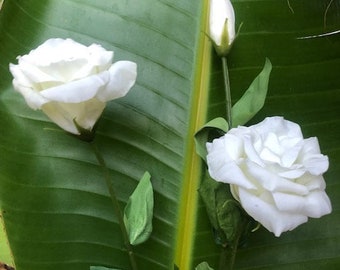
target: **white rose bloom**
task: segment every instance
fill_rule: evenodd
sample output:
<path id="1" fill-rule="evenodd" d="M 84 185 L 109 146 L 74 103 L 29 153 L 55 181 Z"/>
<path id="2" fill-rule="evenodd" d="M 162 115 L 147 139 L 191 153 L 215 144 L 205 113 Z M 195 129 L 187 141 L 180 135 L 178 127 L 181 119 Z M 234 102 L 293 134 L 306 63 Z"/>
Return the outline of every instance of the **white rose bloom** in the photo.
<path id="1" fill-rule="evenodd" d="M 40 109 L 53 121 L 62 128 L 71 133 L 79 135 L 80 134 L 74 123 L 75 120 L 78 125 L 84 129 L 91 131 L 93 127 L 105 108 L 106 102 L 126 95 L 135 82 L 137 74 L 137 67 L 134 62 L 126 61 L 120 61 L 112 64 L 113 56 L 113 51 L 107 51 L 99 45 L 93 44 L 88 47 L 69 39 L 64 39 L 57 38 L 48 40 L 27 55 L 18 57 L 18 65 L 10 64 L 10 70 L 14 78 L 13 83 L 15 90 L 22 94 L 27 104 L 33 109 Z"/>
<path id="2" fill-rule="evenodd" d="M 209 22 L 210 36 L 213 41 L 217 51 L 222 54 L 226 54 L 229 50 L 235 38 L 235 16 L 233 7 L 230 0 L 210 0 L 210 9 Z"/>
<path id="3" fill-rule="evenodd" d="M 238 200 L 248 214 L 277 236 L 283 232 L 292 230 L 301 224 L 307 222 L 308 217 L 318 218 L 332 211 L 330 200 L 325 192 L 325 182 L 322 174 L 327 171 L 329 164 L 327 156 L 321 154 L 318 141 L 316 137 L 304 139 L 298 124 L 286 120 L 281 117 L 269 117 L 260 123 L 249 127 L 240 127 L 231 129 L 227 134 L 207 144 L 207 161 L 211 177 L 217 181 L 230 184 L 231 191 L 235 199 Z"/>

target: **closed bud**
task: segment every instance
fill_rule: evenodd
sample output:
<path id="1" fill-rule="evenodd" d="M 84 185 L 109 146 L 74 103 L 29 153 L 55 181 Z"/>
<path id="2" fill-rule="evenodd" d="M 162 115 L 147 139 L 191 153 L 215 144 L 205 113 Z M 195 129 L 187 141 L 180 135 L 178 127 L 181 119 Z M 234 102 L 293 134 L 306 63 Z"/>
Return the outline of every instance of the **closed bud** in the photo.
<path id="1" fill-rule="evenodd" d="M 235 16 L 233 7 L 230 0 L 210 0 L 210 10 L 209 23 L 210 37 L 213 42 L 218 55 L 222 56 L 226 56 L 230 49 L 235 38 Z"/>

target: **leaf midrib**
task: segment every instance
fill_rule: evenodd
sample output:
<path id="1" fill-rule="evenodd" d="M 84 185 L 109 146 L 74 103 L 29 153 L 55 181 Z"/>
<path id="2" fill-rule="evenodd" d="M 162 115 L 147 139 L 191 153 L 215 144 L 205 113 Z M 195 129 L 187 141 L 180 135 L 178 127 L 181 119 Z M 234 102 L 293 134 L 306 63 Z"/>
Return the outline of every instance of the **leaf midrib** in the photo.
<path id="1" fill-rule="evenodd" d="M 206 33 L 208 33 L 208 5 L 209 1 L 203 1 L 202 8 L 202 13 L 198 45 L 198 52 L 195 65 L 194 82 L 192 91 L 191 108 L 189 112 L 190 119 L 186 142 L 185 154 L 181 195 L 181 201 L 179 205 L 179 213 L 178 230 L 175 247 L 175 264 L 180 269 L 192 269 L 192 256 L 194 248 L 194 242 L 196 227 L 198 200 L 198 190 L 201 177 L 202 160 L 198 156 L 195 151 L 195 147 L 193 138 L 196 131 L 200 129 L 206 121 L 206 117 L 208 109 L 208 93 L 210 76 L 211 56 L 211 43 Z"/>

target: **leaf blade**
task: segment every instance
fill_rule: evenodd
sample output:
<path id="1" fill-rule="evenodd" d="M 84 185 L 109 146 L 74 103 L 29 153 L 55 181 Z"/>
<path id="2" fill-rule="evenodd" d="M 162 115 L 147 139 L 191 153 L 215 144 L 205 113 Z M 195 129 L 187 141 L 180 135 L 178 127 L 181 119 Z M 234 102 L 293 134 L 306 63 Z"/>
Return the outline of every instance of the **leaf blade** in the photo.
<path id="1" fill-rule="evenodd" d="M 134 191 L 130 197 L 124 210 L 124 222 L 127 229 L 128 235 L 130 240 L 130 244 L 135 245 L 141 244 L 147 240 L 150 236 L 152 232 L 152 225 L 154 202 L 152 185 L 150 180 L 151 176 L 149 172 L 145 172 L 142 178 Z"/>
<path id="2" fill-rule="evenodd" d="M 233 127 L 236 127 L 240 125 L 243 125 L 253 118 L 260 110 L 263 106 L 265 102 L 269 82 L 269 78 L 272 67 L 270 60 L 266 58 L 264 67 L 258 76 L 254 80 L 249 87 L 245 92 L 241 98 L 236 102 L 232 108 L 232 119 Z"/>

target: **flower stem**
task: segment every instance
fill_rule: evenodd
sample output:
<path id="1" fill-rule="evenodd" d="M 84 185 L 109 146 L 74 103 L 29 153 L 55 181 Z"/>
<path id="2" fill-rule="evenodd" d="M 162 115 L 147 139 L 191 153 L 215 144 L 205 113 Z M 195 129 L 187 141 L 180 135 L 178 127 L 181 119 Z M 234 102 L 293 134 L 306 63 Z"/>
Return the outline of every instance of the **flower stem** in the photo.
<path id="1" fill-rule="evenodd" d="M 219 269 L 220 270 L 233 270 L 236 258 L 236 256 L 241 237 L 243 233 L 246 228 L 246 221 L 245 221 L 240 224 L 240 225 L 239 229 L 232 244 L 222 248 L 220 256 Z"/>
<path id="2" fill-rule="evenodd" d="M 232 128 L 232 119 L 231 112 L 232 108 L 231 103 L 231 95 L 229 78 L 228 65 L 226 56 L 223 56 L 222 59 L 223 74 L 224 80 L 224 84 L 226 99 L 226 115 L 227 121 L 229 125 L 229 129 Z"/>
<path id="3" fill-rule="evenodd" d="M 112 184 L 109 170 L 107 166 L 106 165 L 105 161 L 100 152 L 97 146 L 93 140 L 90 144 L 91 144 L 94 153 L 99 164 L 102 168 L 107 188 L 108 188 L 114 210 L 118 219 L 119 224 L 120 228 L 123 238 L 125 247 L 126 247 L 130 262 L 132 269 L 132 270 L 136 270 L 138 269 L 136 261 L 132 247 L 129 241 L 129 239 L 127 231 L 125 226 L 122 212 L 120 208 L 119 202 L 116 196 L 114 188 Z"/>
<path id="4" fill-rule="evenodd" d="M 220 255 L 219 268 L 219 270 L 233 270 L 236 257 L 237 249 L 238 248 L 230 247 L 222 247 Z"/>

